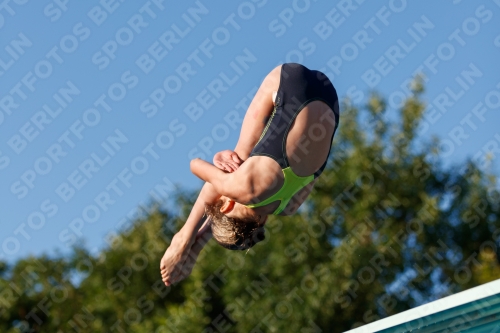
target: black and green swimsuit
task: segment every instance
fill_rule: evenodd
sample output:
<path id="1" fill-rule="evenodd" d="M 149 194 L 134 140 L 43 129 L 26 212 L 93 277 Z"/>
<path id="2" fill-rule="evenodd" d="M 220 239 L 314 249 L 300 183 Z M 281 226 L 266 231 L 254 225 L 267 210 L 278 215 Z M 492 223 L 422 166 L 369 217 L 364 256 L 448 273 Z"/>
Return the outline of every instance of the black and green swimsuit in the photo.
<path id="1" fill-rule="evenodd" d="M 284 183 L 280 190 L 268 198 L 258 203 L 246 205 L 251 208 L 263 206 L 276 201 L 280 201 L 280 205 L 272 214 L 277 215 L 283 211 L 294 194 L 304 187 L 320 175 L 325 168 L 328 157 L 318 171 L 312 175 L 305 177 L 298 176 L 291 170 L 286 153 L 286 140 L 292 123 L 301 110 L 309 103 L 316 101 L 321 101 L 328 105 L 335 115 L 335 129 L 332 135 L 332 141 L 339 122 L 339 115 L 338 98 L 335 88 L 326 75 L 319 71 L 309 69 L 300 64 L 286 63 L 281 66 L 280 82 L 276 98 L 274 111 L 268 121 L 258 142 L 251 152 L 249 156 L 267 156 L 275 160 L 281 166 L 284 176 Z"/>

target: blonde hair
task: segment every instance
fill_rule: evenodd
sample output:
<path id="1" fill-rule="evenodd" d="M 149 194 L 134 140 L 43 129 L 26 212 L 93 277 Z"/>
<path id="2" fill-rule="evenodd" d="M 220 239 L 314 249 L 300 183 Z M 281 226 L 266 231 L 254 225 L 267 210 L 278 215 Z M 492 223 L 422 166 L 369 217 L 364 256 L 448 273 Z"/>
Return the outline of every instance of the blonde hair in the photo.
<path id="1" fill-rule="evenodd" d="M 210 217 L 212 234 L 215 240 L 222 246 L 227 249 L 234 250 L 245 250 L 251 248 L 257 243 L 265 239 L 264 230 L 263 226 L 259 225 L 259 218 L 252 218 L 244 219 L 229 217 L 220 211 L 220 209 L 224 203 L 220 198 L 215 204 L 207 204 L 205 207 L 205 214 Z"/>

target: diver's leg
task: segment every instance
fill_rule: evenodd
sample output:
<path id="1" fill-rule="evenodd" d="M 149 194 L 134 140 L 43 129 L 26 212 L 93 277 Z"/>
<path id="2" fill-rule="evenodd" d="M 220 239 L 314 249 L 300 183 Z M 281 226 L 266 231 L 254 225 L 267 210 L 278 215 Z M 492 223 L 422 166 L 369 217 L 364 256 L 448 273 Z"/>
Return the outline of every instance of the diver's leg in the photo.
<path id="1" fill-rule="evenodd" d="M 273 101 L 273 92 L 277 91 L 280 83 L 281 65 L 275 68 L 266 76 L 248 108 L 242 124 L 239 140 L 234 151 L 238 154 L 241 159 L 246 160 L 249 156 L 251 151 L 258 141 L 274 108 Z"/>
<path id="2" fill-rule="evenodd" d="M 311 102 L 304 106 L 295 119 L 288 134 L 286 144 L 286 154 L 290 166 L 295 173 L 300 176 L 308 176 L 313 174 L 319 170 L 325 162 L 331 148 L 332 140 L 336 124 L 334 111 L 325 103 L 317 100 Z"/>

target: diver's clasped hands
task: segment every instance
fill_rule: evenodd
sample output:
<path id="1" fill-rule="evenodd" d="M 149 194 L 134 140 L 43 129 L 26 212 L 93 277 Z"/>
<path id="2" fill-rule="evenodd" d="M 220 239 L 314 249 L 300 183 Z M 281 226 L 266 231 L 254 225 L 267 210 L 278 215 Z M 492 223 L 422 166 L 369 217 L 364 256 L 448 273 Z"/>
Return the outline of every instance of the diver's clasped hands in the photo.
<path id="1" fill-rule="evenodd" d="M 215 154 L 213 160 L 214 165 L 218 168 L 224 171 L 229 172 L 235 172 L 244 161 L 239 157 L 237 153 L 231 150 L 224 150 Z"/>

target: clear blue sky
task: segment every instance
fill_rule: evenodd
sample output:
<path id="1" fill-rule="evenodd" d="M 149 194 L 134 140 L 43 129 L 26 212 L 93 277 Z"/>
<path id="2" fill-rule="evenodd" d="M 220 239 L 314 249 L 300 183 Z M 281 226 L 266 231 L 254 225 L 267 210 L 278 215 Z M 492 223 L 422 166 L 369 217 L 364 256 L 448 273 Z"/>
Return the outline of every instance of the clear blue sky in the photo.
<path id="1" fill-rule="evenodd" d="M 105 236 L 124 227 L 130 216 L 154 194 L 164 198 L 172 191 L 172 183 L 193 190 L 202 184 L 189 171 L 189 160 L 194 157 L 210 159 L 217 150 L 234 148 L 239 132 L 230 119 L 243 117 L 246 105 L 263 78 L 275 66 L 284 62 L 299 62 L 311 68 L 323 70 L 334 83 L 340 96 L 362 103 L 369 91 L 376 90 L 389 97 L 389 104 L 394 109 L 405 94 L 404 82 L 417 71 L 422 71 L 428 79 L 425 97 L 429 102 L 425 121 L 420 131 L 422 136 L 439 135 L 443 140 L 443 158 L 454 164 L 474 156 L 481 162 L 488 150 L 495 152 L 500 144 L 500 64 L 499 1 L 403 1 L 253 1 L 215 3 L 203 0 L 178 2 L 105 0 L 88 2 L 45 0 L 18 4 L 13 1 L 2 1 L 0 13 L 0 260 L 10 261 L 32 254 L 66 252 L 74 240 L 84 240 L 90 249 L 96 250 L 105 246 Z"/>

